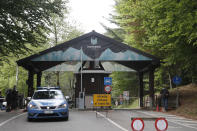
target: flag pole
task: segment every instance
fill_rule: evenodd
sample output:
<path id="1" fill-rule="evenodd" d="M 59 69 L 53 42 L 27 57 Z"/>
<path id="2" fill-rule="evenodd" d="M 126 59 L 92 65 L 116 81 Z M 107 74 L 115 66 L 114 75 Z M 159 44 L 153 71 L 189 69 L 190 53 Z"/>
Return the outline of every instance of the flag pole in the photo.
<path id="1" fill-rule="evenodd" d="M 83 85 L 82 80 L 82 46 L 81 48 L 81 53 L 80 51 L 81 57 L 81 93 L 82 91 L 82 83 Z"/>

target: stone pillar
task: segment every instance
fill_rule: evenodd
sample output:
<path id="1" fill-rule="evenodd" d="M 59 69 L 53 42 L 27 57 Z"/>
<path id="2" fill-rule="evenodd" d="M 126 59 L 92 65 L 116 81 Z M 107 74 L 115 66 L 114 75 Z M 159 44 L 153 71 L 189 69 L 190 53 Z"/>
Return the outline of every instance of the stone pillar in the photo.
<path id="1" fill-rule="evenodd" d="M 141 72 L 139 72 L 139 84 L 140 86 L 139 91 L 140 103 L 140 107 L 144 107 L 143 101 L 144 91 L 143 77 L 143 73 Z"/>
<path id="2" fill-rule="evenodd" d="M 154 106 L 154 69 L 150 69 L 149 72 L 149 91 L 150 105 L 151 110 Z"/>

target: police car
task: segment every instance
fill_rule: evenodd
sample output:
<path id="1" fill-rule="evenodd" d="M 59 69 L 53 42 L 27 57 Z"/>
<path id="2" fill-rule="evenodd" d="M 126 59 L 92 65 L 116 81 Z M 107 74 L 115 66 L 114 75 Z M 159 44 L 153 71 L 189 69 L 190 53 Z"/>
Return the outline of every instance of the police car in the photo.
<path id="1" fill-rule="evenodd" d="M 45 118 L 62 118 L 66 120 L 68 120 L 69 116 L 68 104 L 64 97 L 62 92 L 59 87 L 38 87 L 36 91 L 35 91 L 31 100 L 28 104 L 27 108 L 28 116 L 28 121 L 30 121 L 34 119 Z"/>

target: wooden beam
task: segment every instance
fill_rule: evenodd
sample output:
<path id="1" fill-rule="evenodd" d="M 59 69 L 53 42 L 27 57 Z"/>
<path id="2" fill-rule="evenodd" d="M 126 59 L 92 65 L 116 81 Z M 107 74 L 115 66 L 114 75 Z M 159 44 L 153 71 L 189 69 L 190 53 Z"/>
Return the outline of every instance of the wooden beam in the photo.
<path id="1" fill-rule="evenodd" d="M 42 72 L 38 72 L 40 73 L 37 73 L 37 87 L 40 87 L 41 86 L 41 82 Z"/>
<path id="2" fill-rule="evenodd" d="M 140 100 L 140 107 L 144 107 L 143 101 L 144 91 L 143 77 L 143 73 L 141 72 L 139 72 L 139 82 L 140 88 L 139 92 Z"/>
<path id="3" fill-rule="evenodd" d="M 29 69 L 28 76 L 28 82 L 27 80 L 28 84 L 27 82 L 28 86 L 28 97 L 32 97 L 34 90 L 33 85 L 34 75 L 33 71 L 30 71 Z"/>
<path id="4" fill-rule="evenodd" d="M 154 106 L 154 69 L 151 68 L 149 71 L 149 91 L 150 105 L 151 110 Z"/>

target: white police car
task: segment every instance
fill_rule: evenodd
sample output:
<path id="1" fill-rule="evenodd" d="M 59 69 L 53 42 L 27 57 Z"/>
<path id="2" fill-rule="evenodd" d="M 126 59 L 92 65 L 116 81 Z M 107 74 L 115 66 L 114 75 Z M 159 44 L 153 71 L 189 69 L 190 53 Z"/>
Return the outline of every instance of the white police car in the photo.
<path id="1" fill-rule="evenodd" d="M 66 120 L 68 120 L 69 116 L 68 104 L 63 95 L 62 91 L 57 87 L 38 87 L 36 91 L 34 93 L 32 98 L 27 107 L 28 117 L 28 121 L 30 121 L 34 119 L 45 118 L 62 118 Z"/>

